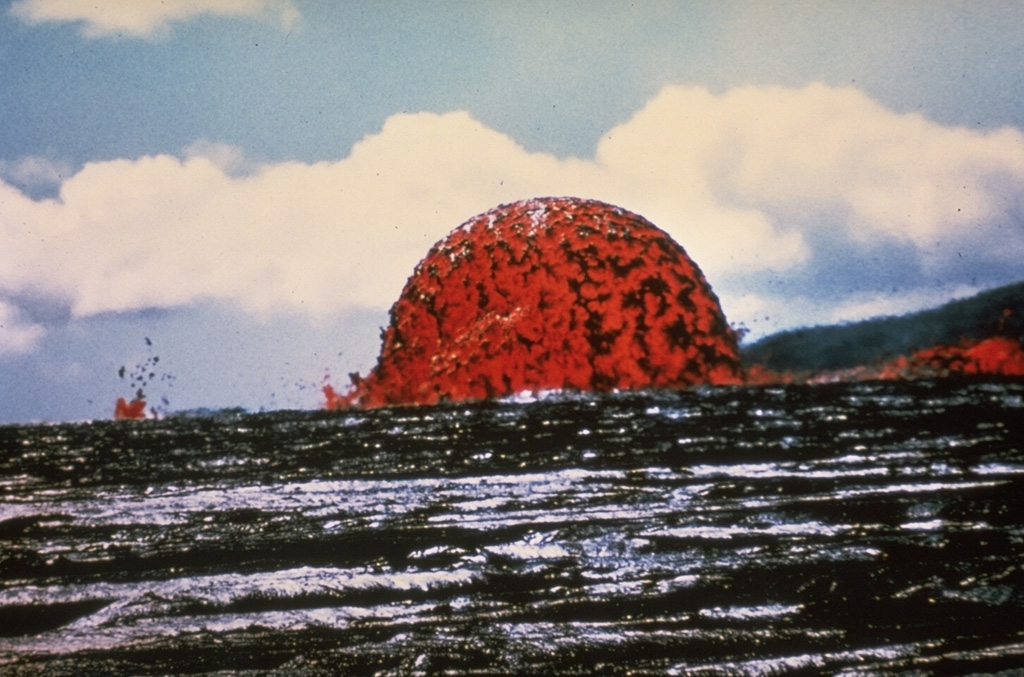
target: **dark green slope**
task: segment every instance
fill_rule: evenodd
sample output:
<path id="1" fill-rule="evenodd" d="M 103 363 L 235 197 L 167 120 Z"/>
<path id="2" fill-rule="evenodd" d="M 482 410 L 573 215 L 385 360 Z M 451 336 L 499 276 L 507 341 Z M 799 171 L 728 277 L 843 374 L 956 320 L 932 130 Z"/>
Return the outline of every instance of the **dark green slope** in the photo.
<path id="1" fill-rule="evenodd" d="M 746 365 L 760 364 L 774 371 L 831 370 L 864 365 L 939 344 L 958 344 L 962 338 L 979 339 L 999 334 L 1021 337 L 1024 333 L 1024 281 L 979 293 L 975 297 L 953 301 L 936 308 L 896 317 L 882 317 L 849 324 L 813 327 L 787 331 L 769 336 L 743 348 L 743 360 Z"/>

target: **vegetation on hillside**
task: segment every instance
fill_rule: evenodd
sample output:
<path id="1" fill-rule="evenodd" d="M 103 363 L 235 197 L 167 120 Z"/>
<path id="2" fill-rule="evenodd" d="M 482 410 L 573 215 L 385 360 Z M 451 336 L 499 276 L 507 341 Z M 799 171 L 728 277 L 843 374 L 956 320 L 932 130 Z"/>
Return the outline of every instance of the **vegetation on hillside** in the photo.
<path id="1" fill-rule="evenodd" d="M 901 316 L 877 318 L 843 325 L 811 327 L 774 334 L 743 348 L 742 355 L 744 363 L 748 368 L 754 365 L 777 372 L 816 371 L 832 371 L 879 363 L 941 345 L 954 346 L 965 341 L 979 341 L 990 337 L 999 336 L 1020 340 L 1024 337 L 1024 281 L 983 292 L 973 297 L 949 302 L 937 308 Z"/>

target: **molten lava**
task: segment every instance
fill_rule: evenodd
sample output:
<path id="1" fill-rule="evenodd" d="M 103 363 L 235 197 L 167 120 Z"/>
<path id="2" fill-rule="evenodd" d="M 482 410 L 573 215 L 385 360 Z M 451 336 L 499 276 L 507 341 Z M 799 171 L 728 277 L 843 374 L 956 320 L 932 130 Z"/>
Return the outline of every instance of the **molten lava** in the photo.
<path id="1" fill-rule="evenodd" d="M 145 418 L 146 401 L 140 397 L 135 398 L 128 403 L 123 397 L 119 397 L 116 402 L 114 416 L 115 420 L 134 419 L 141 419 Z"/>
<path id="2" fill-rule="evenodd" d="M 773 372 L 758 364 L 753 365 L 747 370 L 745 382 L 750 385 L 802 383 L 812 384 L 843 381 L 943 378 L 953 376 L 1024 377 L 1024 345 L 1016 338 L 996 335 L 982 340 L 964 340 L 958 345 L 938 345 L 893 358 L 874 365 L 863 365 L 843 370 L 820 372 Z"/>
<path id="3" fill-rule="evenodd" d="M 153 341 L 147 336 L 144 341 L 150 354 L 146 360 L 137 364 L 130 370 L 123 364 L 117 371 L 120 380 L 127 379 L 129 384 L 137 387 L 135 397 L 129 402 L 122 397 L 118 398 L 115 405 L 114 416 L 115 420 L 128 419 L 142 419 L 146 417 L 146 397 L 144 389 L 157 380 L 171 386 L 176 378 L 171 374 L 161 372 L 157 366 L 160 362 L 160 356 L 153 354 Z M 158 417 L 161 413 L 165 413 L 169 402 L 166 395 L 159 397 L 163 406 L 159 408 L 155 407 L 150 409 L 150 414 L 154 417 Z"/>
<path id="4" fill-rule="evenodd" d="M 553 389 L 596 390 L 685 387 L 696 384 L 738 383 L 743 380 L 736 337 L 724 317 L 718 301 L 699 269 L 676 242 L 641 216 L 601 202 L 569 198 L 534 199 L 497 207 L 464 223 L 426 253 L 392 308 L 377 365 L 366 378 L 353 377 L 353 390 L 343 397 L 325 387 L 328 407 L 421 404 L 498 397 L 521 392 Z"/>
<path id="5" fill-rule="evenodd" d="M 942 377 L 950 375 L 1017 376 L 1024 376 L 1024 348 L 1018 340 L 1003 336 L 994 336 L 980 341 L 964 341 L 958 346 L 937 346 L 916 352 L 908 358 L 898 358 L 885 365 L 882 377 L 899 378 Z"/>

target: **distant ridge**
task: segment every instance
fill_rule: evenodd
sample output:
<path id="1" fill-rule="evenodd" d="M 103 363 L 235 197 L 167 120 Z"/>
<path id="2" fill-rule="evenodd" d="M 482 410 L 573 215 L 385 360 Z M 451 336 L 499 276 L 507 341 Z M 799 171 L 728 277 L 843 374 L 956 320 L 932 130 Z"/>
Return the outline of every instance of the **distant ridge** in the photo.
<path id="1" fill-rule="evenodd" d="M 952 301 L 935 308 L 905 315 L 881 317 L 848 324 L 815 327 L 784 331 L 764 338 L 742 349 L 742 358 L 745 365 L 759 364 L 773 371 L 818 371 L 844 369 L 873 363 L 936 345 L 956 345 L 963 339 L 983 339 L 997 334 L 1021 338 L 1024 333 L 1024 281 L 982 292 L 969 298 Z"/>

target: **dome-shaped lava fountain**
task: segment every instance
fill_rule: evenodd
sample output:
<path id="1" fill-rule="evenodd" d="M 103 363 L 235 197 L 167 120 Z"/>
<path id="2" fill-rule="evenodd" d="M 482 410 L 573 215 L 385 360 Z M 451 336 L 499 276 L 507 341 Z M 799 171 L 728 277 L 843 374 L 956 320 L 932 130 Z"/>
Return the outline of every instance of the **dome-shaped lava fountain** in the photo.
<path id="1" fill-rule="evenodd" d="M 499 397 L 525 391 L 556 389 L 603 391 L 615 389 L 667 388 L 741 382 L 742 374 L 736 337 L 725 319 L 717 299 L 698 267 L 672 238 L 640 216 L 603 202 L 570 198 L 542 198 L 502 205 L 468 220 L 431 249 L 417 267 L 391 311 L 377 365 L 365 379 L 353 374 L 353 391 L 340 398 L 327 386 L 328 406 L 418 404 Z"/>

